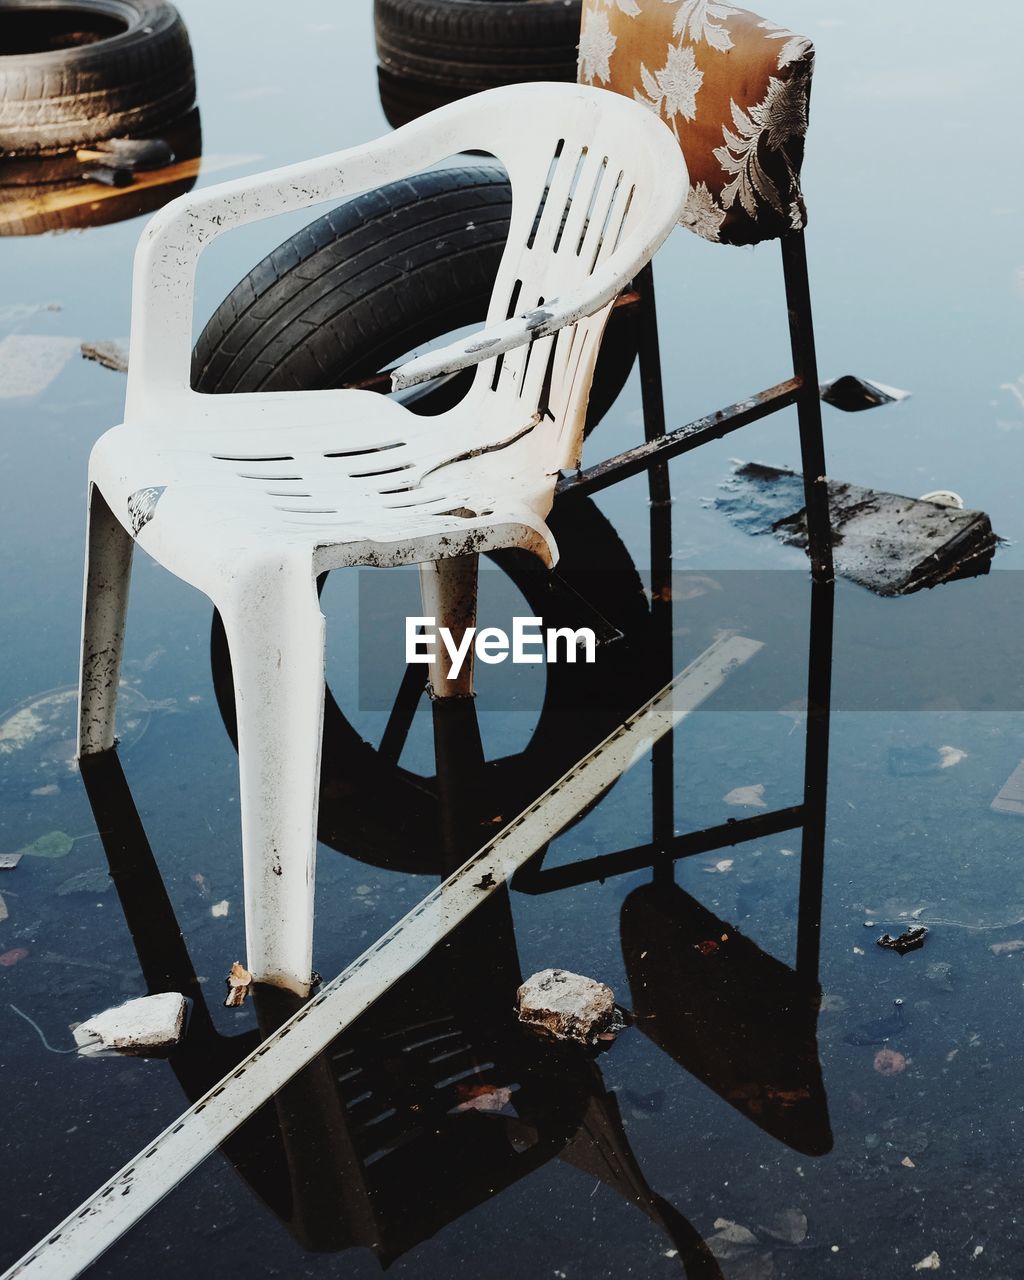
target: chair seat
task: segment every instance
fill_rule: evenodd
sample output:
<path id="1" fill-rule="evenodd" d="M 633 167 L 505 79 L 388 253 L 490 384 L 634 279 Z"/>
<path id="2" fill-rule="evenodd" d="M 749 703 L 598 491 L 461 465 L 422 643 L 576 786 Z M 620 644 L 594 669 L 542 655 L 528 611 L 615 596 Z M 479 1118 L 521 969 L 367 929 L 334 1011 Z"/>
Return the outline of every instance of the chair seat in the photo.
<path id="1" fill-rule="evenodd" d="M 544 522 L 559 472 L 553 423 L 536 415 L 482 422 L 473 397 L 446 414 L 423 418 L 384 396 L 362 391 L 298 394 L 288 393 L 226 398 L 212 397 L 209 419 L 169 437 L 165 427 L 116 426 L 97 443 L 91 464 L 112 510 L 128 532 L 161 563 L 195 585 L 215 566 L 227 567 L 269 545 L 308 549 L 319 570 L 356 564 L 397 565 L 511 546 L 526 547 L 551 565 L 557 558 L 556 542 Z M 315 418 L 323 418 L 321 395 L 331 394 L 338 421 L 330 425 L 303 423 L 305 404 L 316 405 Z M 237 400 L 249 401 L 240 416 Z"/>

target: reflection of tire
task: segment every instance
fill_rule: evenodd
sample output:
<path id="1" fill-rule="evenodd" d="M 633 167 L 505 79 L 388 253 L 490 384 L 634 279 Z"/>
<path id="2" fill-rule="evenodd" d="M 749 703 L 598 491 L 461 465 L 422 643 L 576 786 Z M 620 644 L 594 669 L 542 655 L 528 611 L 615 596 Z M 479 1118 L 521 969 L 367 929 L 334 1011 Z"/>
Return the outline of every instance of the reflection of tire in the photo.
<path id="1" fill-rule="evenodd" d="M 623 633 L 623 638 L 599 649 L 596 664 L 549 665 L 543 704 L 530 741 L 521 753 L 486 762 L 477 786 L 478 812 L 484 815 L 478 845 L 494 834 L 493 817 L 512 818 L 651 696 L 649 645 L 650 613 L 641 579 L 616 531 L 589 498 L 557 504 L 549 520 L 560 549 L 559 575 Z M 325 712 L 318 838 L 343 853 L 374 865 L 405 872 L 436 873 L 442 864 L 437 842 L 438 814 L 434 779 L 417 775 L 382 757 L 352 726 L 328 689 Z M 579 626 L 573 602 L 549 592 L 546 569 L 530 554 L 513 550 L 492 556 L 526 598 L 530 615 L 542 618 L 544 627 Z M 211 660 L 216 698 L 229 733 L 237 745 L 231 668 L 220 616 L 215 615 L 211 640 Z"/>
<path id="2" fill-rule="evenodd" d="M 130 185 L 115 188 L 84 179 L 83 165 L 73 154 L 50 157 L 27 157 L 10 162 L 10 169 L 0 161 L 0 237 L 32 235 L 104 225 L 150 213 L 192 188 L 198 173 L 202 139 L 198 109 L 193 109 L 185 118 L 159 130 L 160 136 L 172 149 L 174 160 L 160 169 L 138 171 Z"/>
<path id="3" fill-rule="evenodd" d="M 195 85 L 191 48 L 185 27 L 175 8 L 161 0 L 1 0 L 0 15 L 4 30 L 3 53 L 0 57 L 0 152 L 27 154 L 68 149 L 101 139 L 130 135 L 179 118 L 195 104 Z"/>
<path id="4" fill-rule="evenodd" d="M 524 81 L 573 81 L 576 77 L 576 52 L 579 39 L 581 0 L 420 0 L 375 0 L 375 21 L 378 59 L 381 66 L 381 96 L 386 116 L 393 125 L 404 123 L 427 110 L 486 88 Z"/>
<path id="5" fill-rule="evenodd" d="M 508 229 L 512 198 L 506 177 L 497 168 L 478 165 L 432 171 L 360 196 L 330 212 L 289 239 L 254 268 L 224 300 L 202 332 L 195 351 L 192 380 L 197 390 L 217 393 L 329 388 L 364 381 L 415 347 L 461 327 L 483 322 Z M 632 367 L 637 343 L 631 307 L 613 311 L 602 347 L 587 422 L 597 422 L 615 400 Z M 434 411 L 444 407 L 467 385 L 465 377 L 433 401 Z"/>

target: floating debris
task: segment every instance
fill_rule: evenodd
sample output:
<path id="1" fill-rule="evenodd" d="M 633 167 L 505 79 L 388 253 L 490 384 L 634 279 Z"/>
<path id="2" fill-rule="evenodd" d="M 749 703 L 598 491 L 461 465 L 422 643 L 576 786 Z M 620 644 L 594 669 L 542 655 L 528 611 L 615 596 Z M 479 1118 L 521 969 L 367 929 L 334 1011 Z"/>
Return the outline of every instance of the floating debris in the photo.
<path id="1" fill-rule="evenodd" d="M 912 393 L 873 380 L 869 380 L 853 375 L 845 375 L 820 384 L 819 393 L 823 401 L 845 412 L 857 412 L 892 403 L 899 403 L 909 398 Z"/>
<path id="2" fill-rule="evenodd" d="M 904 1072 L 909 1060 L 900 1052 L 886 1048 L 879 1050 L 874 1059 L 873 1065 L 875 1071 L 884 1076 L 891 1076 Z"/>
<path id="3" fill-rule="evenodd" d="M 512 1088 L 508 1086 L 494 1086 L 483 1084 L 458 1083 L 456 1087 L 456 1095 L 462 1100 L 451 1110 L 455 1113 L 474 1111 L 487 1113 L 502 1112 L 511 1106 Z"/>
<path id="4" fill-rule="evenodd" d="M 59 859 L 65 857 L 72 849 L 75 839 L 62 831 L 56 830 L 39 837 L 20 851 L 23 855 L 53 859 Z"/>
<path id="5" fill-rule="evenodd" d="M 17 866 L 23 855 L 22 853 L 5 853 L 0 855 L 0 869 L 13 869 Z"/>
<path id="6" fill-rule="evenodd" d="M 889 771 L 896 776 L 917 776 L 940 772 L 958 764 L 967 757 L 967 752 L 947 744 L 936 748 L 924 744 L 906 747 L 890 747 L 889 752 Z"/>
<path id="7" fill-rule="evenodd" d="M 989 948 L 993 955 L 999 956 L 1017 953 L 1024 950 L 1024 940 L 1010 940 L 993 944 Z"/>
<path id="8" fill-rule="evenodd" d="M 0 895 L 0 923 L 1 923 L 9 918 L 9 910 L 1 893 Z"/>
<path id="9" fill-rule="evenodd" d="M 86 1020 L 75 1028 L 73 1034 L 80 1053 L 84 1056 L 94 1056 L 104 1053 L 119 1053 L 144 1056 L 152 1052 L 171 1048 L 181 1040 L 185 1025 L 186 999 L 178 993 L 170 992 L 138 998 Z"/>
<path id="10" fill-rule="evenodd" d="M 81 355 L 86 359 L 91 360 L 112 371 L 127 373 L 128 369 L 128 346 L 126 341 L 106 340 L 108 341 L 83 341 L 80 347 Z"/>
<path id="11" fill-rule="evenodd" d="M 877 941 L 878 946 L 896 951 L 899 955 L 921 948 L 929 931 L 926 926 L 913 926 L 895 938 L 888 933 L 883 934 Z"/>
<path id="12" fill-rule="evenodd" d="M 10 334 L 0 341 L 0 399 L 14 399 L 38 395 L 54 382 L 79 347 L 78 340 L 72 337 L 19 334 Z"/>
<path id="13" fill-rule="evenodd" d="M 903 999 L 897 998 L 893 1003 L 893 1010 L 884 1017 L 870 1020 L 860 1025 L 844 1037 L 846 1043 L 854 1045 L 878 1045 L 885 1044 L 903 1031 L 907 1024 Z"/>
<path id="14" fill-rule="evenodd" d="M 90 869 L 74 875 L 60 885 L 57 890 L 57 896 L 66 896 L 76 894 L 89 894 L 96 895 L 108 892 L 114 886 L 108 871 L 99 869 Z"/>
<path id="15" fill-rule="evenodd" d="M 242 1006 L 250 993 L 253 976 L 246 968 L 236 961 L 232 965 L 226 981 L 228 992 L 224 1002 L 225 1007 L 234 1008 Z"/>
<path id="16" fill-rule="evenodd" d="M 29 955 L 29 951 L 26 948 L 18 947 L 0 954 L 0 966 L 7 967 L 11 967 Z"/>
<path id="17" fill-rule="evenodd" d="M 21 790 L 47 786 L 76 772 L 78 688 L 77 684 L 35 695 L 0 716 L 0 757 L 2 786 Z M 118 692 L 118 749 L 123 752 L 139 740 L 145 731 L 152 711 L 170 709 L 171 703 L 151 703 L 134 687 L 122 682 Z"/>
<path id="18" fill-rule="evenodd" d="M 734 859 L 720 859 L 712 864 L 704 866 L 703 871 L 707 873 L 727 873 L 732 870 L 734 863 Z"/>
<path id="19" fill-rule="evenodd" d="M 913 1271 L 939 1270 L 941 1266 L 940 1257 L 936 1250 L 932 1252 L 913 1266 Z"/>
<path id="20" fill-rule="evenodd" d="M 953 967 L 946 962 L 935 962 L 926 967 L 926 978 L 934 985 L 943 991 L 954 991 L 954 986 L 952 981 Z"/>
<path id="21" fill-rule="evenodd" d="M 927 493 L 920 496 L 919 501 L 928 502 L 961 510 L 966 507 L 963 498 L 954 491 L 946 489 L 939 489 Z"/>
<path id="22" fill-rule="evenodd" d="M 1024 761 L 1014 771 L 993 801 L 991 807 L 992 811 L 1019 815 L 1024 815 Z"/>
<path id="23" fill-rule="evenodd" d="M 531 976 L 517 990 L 517 1008 L 520 1021 L 531 1028 L 547 1034 L 558 1040 L 570 1040 L 589 1045 L 595 1042 L 599 1034 L 608 1030 L 615 1019 L 615 1004 L 613 991 L 603 983 L 561 969 L 546 969 Z"/>
<path id="24" fill-rule="evenodd" d="M 930 502 L 829 480 L 828 487 L 836 572 L 882 596 L 900 596 L 958 578 L 987 573 L 999 541 L 986 514 L 978 511 L 958 510 Z M 740 529 L 752 535 L 771 533 L 789 545 L 807 548 L 803 479 L 798 473 L 757 463 L 741 463 L 721 486 L 725 493 L 714 502 Z"/>
<path id="25" fill-rule="evenodd" d="M 219 901 L 211 906 L 211 915 L 215 918 L 223 918 L 228 916 L 230 908 L 229 901 L 225 899 Z"/>
<path id="26" fill-rule="evenodd" d="M 740 807 L 763 808 L 767 807 L 763 798 L 765 790 L 764 784 L 757 784 L 753 785 L 737 787 L 727 793 L 724 798 L 724 803 L 734 806 Z"/>

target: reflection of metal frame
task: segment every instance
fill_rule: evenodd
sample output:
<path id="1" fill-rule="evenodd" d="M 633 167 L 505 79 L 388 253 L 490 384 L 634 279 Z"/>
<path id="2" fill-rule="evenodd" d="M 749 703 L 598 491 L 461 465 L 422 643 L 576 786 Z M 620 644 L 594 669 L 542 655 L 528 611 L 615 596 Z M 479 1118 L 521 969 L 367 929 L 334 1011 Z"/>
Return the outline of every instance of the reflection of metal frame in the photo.
<path id="1" fill-rule="evenodd" d="M 563 481 L 559 493 L 593 492 L 646 469 L 651 502 L 650 535 L 654 666 L 660 679 L 671 678 L 673 662 L 672 539 L 668 459 L 795 402 L 798 407 L 812 565 L 804 791 L 802 804 L 695 832 L 675 835 L 673 733 L 667 733 L 652 749 L 652 841 L 646 844 L 543 871 L 537 861 L 526 866 L 514 878 L 513 887 L 530 894 L 552 891 L 650 867 L 657 882 L 673 883 L 672 867 L 677 860 L 790 830 L 803 829 L 797 946 L 797 972 L 813 986 L 818 976 L 826 805 L 834 598 L 831 544 L 817 375 L 803 235 L 797 232 L 782 241 L 795 376 L 789 383 L 666 435 L 653 273 L 649 263 L 636 283 L 642 311 L 639 352 L 646 444 Z"/>

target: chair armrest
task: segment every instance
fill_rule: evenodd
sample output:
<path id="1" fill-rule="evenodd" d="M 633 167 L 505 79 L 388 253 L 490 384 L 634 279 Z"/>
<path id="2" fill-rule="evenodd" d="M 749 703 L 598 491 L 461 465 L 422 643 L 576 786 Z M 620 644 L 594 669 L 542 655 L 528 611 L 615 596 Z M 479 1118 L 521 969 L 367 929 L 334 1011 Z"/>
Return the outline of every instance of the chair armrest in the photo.
<path id="1" fill-rule="evenodd" d="M 501 354 L 555 333 L 585 317 L 594 315 L 611 302 L 648 262 L 669 234 L 672 226 L 667 226 L 655 239 L 644 242 L 641 230 L 629 235 L 610 257 L 591 275 L 583 287 L 546 301 L 543 306 L 483 329 L 438 349 L 413 358 L 391 371 L 392 389 L 398 391 L 428 380 L 485 362 Z"/>

